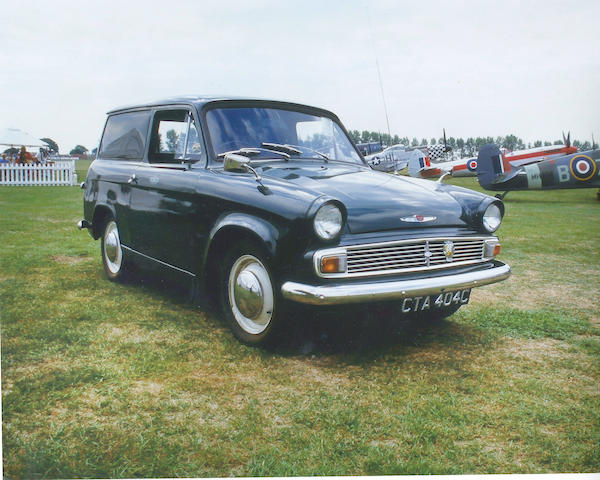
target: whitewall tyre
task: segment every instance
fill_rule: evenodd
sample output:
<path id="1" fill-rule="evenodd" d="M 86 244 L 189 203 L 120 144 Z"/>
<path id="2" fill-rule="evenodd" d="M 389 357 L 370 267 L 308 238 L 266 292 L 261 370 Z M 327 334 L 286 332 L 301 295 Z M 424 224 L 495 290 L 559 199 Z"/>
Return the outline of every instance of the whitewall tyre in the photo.
<path id="1" fill-rule="evenodd" d="M 102 237 L 101 246 L 102 258 L 105 271 L 109 279 L 114 280 L 123 278 L 125 274 L 125 264 L 123 256 L 123 250 L 121 245 L 119 233 L 117 225 L 114 219 L 110 219 L 106 224 Z"/>
<path id="2" fill-rule="evenodd" d="M 220 280 L 222 289 L 221 301 L 224 313 L 235 336 L 243 342 L 254 345 L 265 343 L 272 335 L 273 330 L 278 318 L 278 300 L 276 292 L 268 265 L 258 250 L 249 245 L 244 248 L 238 248 L 234 253 L 230 254 L 224 264 Z"/>

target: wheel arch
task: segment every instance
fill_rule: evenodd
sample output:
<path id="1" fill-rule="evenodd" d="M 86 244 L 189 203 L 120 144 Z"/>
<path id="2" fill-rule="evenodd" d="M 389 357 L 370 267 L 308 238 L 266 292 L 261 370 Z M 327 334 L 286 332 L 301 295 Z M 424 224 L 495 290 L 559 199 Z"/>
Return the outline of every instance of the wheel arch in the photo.
<path id="1" fill-rule="evenodd" d="M 274 256 L 276 252 L 277 242 L 279 238 L 279 233 L 276 227 L 266 220 L 252 215 L 241 213 L 231 213 L 220 218 L 210 232 L 205 252 L 203 263 L 205 264 L 212 250 L 215 246 L 215 240 L 219 240 L 225 238 L 229 238 L 232 233 L 238 233 L 248 237 L 248 238 L 260 243 L 270 256 Z"/>
<path id="2" fill-rule="evenodd" d="M 268 258 L 273 258 L 276 254 L 279 232 L 272 224 L 265 220 L 251 215 L 238 213 L 232 213 L 225 216 L 218 221 L 211 231 L 205 248 L 200 267 L 200 280 L 206 286 L 210 286 L 208 279 L 214 278 L 218 270 L 218 261 L 233 244 L 243 241 L 250 241 L 259 247 Z"/>
<path id="3" fill-rule="evenodd" d="M 92 222 L 92 234 L 93 238 L 97 240 L 102 235 L 104 227 L 106 223 L 109 218 L 116 218 L 115 212 L 112 208 L 107 205 L 100 204 L 95 207 Z"/>

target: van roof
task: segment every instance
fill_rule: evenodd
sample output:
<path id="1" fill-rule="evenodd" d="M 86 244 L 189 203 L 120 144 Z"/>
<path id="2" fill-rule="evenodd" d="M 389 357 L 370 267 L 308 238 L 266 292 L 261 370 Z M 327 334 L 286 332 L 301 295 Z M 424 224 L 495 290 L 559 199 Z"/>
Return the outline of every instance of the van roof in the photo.
<path id="1" fill-rule="evenodd" d="M 333 117 L 338 118 L 335 114 L 327 110 L 293 102 L 251 97 L 247 97 L 224 95 L 183 95 L 181 96 L 173 97 L 146 103 L 129 105 L 116 108 L 107 112 L 108 115 L 131 110 L 149 108 L 172 105 L 188 105 L 193 104 L 199 110 L 209 103 L 225 103 L 229 102 L 236 103 L 261 103 L 270 104 L 270 106 L 279 106 L 298 107 L 302 109 L 308 109 L 321 112 Z"/>

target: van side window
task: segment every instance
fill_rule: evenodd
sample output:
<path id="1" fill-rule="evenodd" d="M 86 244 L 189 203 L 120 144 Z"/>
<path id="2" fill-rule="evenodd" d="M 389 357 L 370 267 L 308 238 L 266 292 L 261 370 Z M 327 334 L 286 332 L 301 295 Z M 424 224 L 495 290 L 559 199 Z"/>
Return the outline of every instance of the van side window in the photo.
<path id="1" fill-rule="evenodd" d="M 155 113 L 152 128 L 152 133 L 148 158 L 150 163 L 180 163 L 184 158 L 200 160 L 203 152 L 202 141 L 194 123 L 192 117 L 187 109 L 179 109 L 177 110 L 162 110 Z"/>
<path id="2" fill-rule="evenodd" d="M 111 158 L 116 158 L 128 160 L 141 160 L 144 154 L 150 116 L 150 111 L 139 111 L 112 115 L 109 117 L 106 124 L 98 157 Z"/>

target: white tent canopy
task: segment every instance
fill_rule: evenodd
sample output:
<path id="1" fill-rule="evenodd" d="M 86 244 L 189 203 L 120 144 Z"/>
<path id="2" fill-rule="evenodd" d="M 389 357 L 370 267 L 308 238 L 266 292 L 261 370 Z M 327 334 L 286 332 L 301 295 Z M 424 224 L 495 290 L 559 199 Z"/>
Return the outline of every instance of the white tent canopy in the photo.
<path id="1" fill-rule="evenodd" d="M 38 138 L 35 137 L 26 132 L 16 128 L 5 128 L 0 131 L 0 145 L 4 145 L 14 147 L 18 147 L 22 146 L 29 147 L 39 147 L 46 148 L 49 146 Z"/>

